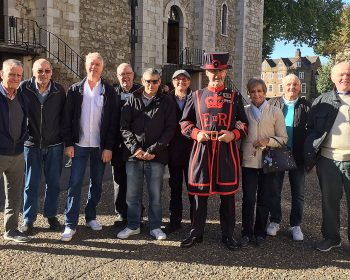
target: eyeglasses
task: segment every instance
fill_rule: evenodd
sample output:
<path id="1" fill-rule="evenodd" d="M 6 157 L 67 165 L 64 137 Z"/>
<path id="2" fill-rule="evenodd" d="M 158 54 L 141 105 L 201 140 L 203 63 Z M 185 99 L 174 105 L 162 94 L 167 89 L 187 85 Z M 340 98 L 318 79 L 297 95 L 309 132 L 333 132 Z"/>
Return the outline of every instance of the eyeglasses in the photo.
<path id="1" fill-rule="evenodd" d="M 121 77 L 131 76 L 133 73 L 134 72 L 127 72 L 125 73 L 119 73 L 118 76 Z"/>
<path id="2" fill-rule="evenodd" d="M 44 70 L 41 69 L 37 70 L 37 73 L 40 74 L 40 75 L 45 73 L 46 74 L 50 74 L 51 73 L 51 69 L 46 69 Z"/>
<path id="3" fill-rule="evenodd" d="M 158 79 L 156 80 L 144 80 L 148 85 L 152 83 L 153 84 L 158 84 L 159 80 Z"/>
<path id="4" fill-rule="evenodd" d="M 186 78 L 174 78 L 174 80 L 179 82 L 180 81 L 186 82 L 190 80 Z"/>

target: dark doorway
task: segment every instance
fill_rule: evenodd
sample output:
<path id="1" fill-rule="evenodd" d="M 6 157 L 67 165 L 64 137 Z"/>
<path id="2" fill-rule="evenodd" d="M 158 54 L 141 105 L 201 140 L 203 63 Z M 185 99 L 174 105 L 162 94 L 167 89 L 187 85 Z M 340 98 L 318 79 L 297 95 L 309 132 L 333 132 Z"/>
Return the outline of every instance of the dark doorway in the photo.
<path id="1" fill-rule="evenodd" d="M 178 64 L 179 62 L 179 53 L 180 49 L 179 44 L 179 37 L 180 17 L 176 6 L 172 6 L 170 10 L 168 22 L 168 28 L 167 49 L 167 63 Z"/>

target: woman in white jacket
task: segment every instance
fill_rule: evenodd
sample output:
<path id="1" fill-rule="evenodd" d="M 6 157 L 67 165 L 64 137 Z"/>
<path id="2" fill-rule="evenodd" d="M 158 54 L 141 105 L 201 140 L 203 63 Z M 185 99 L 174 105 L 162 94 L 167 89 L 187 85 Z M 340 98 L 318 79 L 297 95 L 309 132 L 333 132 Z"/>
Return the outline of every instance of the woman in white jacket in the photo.
<path id="1" fill-rule="evenodd" d="M 242 237 L 239 244 L 243 247 L 247 246 L 255 236 L 255 245 L 260 246 L 264 243 L 266 235 L 266 226 L 268 219 L 271 194 L 274 190 L 272 184 L 274 173 L 264 174 L 262 167 L 262 152 L 265 147 L 276 147 L 280 146 L 279 142 L 285 144 L 288 138 L 283 113 L 279 108 L 269 105 L 266 99 L 267 86 L 261 78 L 251 78 L 247 84 L 247 91 L 252 103 L 245 107 L 246 114 L 249 120 L 248 135 L 242 142 L 242 150 L 243 154 L 242 163 L 242 186 L 243 192 L 242 215 Z M 255 224 L 254 221 L 254 212 L 256 206 Z"/>

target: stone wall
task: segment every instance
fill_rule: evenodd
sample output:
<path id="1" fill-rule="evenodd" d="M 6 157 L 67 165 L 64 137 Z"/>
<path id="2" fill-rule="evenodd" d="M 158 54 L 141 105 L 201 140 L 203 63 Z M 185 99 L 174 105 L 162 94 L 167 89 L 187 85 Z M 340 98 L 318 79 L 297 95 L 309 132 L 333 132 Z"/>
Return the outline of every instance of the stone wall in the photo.
<path id="1" fill-rule="evenodd" d="M 131 56 L 131 50 L 129 40 L 131 32 L 131 14 L 128 0 L 109 1 L 105 0 L 98 0 L 94 1 L 84 0 L 80 0 L 80 53 L 84 56 L 90 52 L 99 52 L 104 57 L 105 66 L 103 76 L 111 82 L 116 80 L 116 69 L 119 64 L 125 62 L 130 62 Z"/>

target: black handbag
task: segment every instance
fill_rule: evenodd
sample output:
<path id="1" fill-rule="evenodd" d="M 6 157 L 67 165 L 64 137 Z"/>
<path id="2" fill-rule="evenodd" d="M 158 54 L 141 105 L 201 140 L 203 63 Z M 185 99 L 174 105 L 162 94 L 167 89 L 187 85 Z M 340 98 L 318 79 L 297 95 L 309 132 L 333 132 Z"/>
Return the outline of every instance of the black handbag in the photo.
<path id="1" fill-rule="evenodd" d="M 263 171 L 265 173 L 269 173 L 283 171 L 292 170 L 297 168 L 296 163 L 293 156 L 291 151 L 290 151 L 286 145 L 284 145 L 274 137 L 270 137 L 272 138 L 278 142 L 281 146 L 282 147 L 275 148 L 267 147 L 262 151 Z"/>

